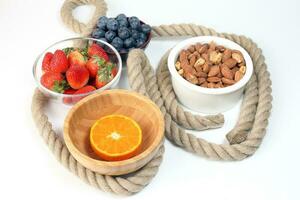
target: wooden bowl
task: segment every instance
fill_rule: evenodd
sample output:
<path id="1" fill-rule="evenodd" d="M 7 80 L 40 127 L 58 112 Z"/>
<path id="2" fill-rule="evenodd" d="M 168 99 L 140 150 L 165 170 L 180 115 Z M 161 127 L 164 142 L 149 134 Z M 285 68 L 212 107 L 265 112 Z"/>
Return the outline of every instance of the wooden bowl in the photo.
<path id="1" fill-rule="evenodd" d="M 158 150 L 164 135 L 164 118 L 158 107 L 148 98 L 137 93 L 125 90 L 113 89 L 115 90 L 107 90 L 100 93 L 97 93 L 84 98 L 72 107 L 67 116 L 64 123 L 64 140 L 69 150 L 76 160 L 86 167 L 96 172 L 107 175 L 120 175 L 132 172 L 142 167 L 152 159 Z M 91 127 L 95 121 L 102 117 L 111 114 L 120 114 L 131 117 L 133 119 L 139 124 L 142 130 L 143 137 L 140 152 L 135 156 L 129 159 L 120 161 L 103 161 L 94 153 L 90 145 L 89 136 Z"/>

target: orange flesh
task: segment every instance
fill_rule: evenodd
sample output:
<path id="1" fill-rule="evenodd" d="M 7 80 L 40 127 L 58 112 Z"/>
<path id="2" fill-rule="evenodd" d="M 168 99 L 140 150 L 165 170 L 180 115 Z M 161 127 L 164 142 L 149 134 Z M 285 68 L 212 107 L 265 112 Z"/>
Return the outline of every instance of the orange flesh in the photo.
<path id="1" fill-rule="evenodd" d="M 99 119 L 99 120 L 95 122 L 90 131 L 90 143 L 94 151 L 101 159 L 109 161 L 118 161 L 126 159 L 133 157 L 137 153 L 142 142 L 142 133 L 141 129 L 137 123 L 132 119 L 128 117 L 121 115 L 109 115 Z"/>

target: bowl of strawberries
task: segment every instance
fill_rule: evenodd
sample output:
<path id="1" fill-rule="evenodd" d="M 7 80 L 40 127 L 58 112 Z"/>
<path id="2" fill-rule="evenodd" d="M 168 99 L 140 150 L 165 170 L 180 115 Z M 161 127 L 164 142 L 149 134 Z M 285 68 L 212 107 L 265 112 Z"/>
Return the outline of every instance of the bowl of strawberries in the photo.
<path id="1" fill-rule="evenodd" d="M 33 72 L 34 77 L 39 88 L 46 96 L 50 97 L 66 104 L 72 105 L 81 99 L 93 93 L 116 87 L 120 79 L 122 68 L 122 61 L 119 53 L 113 46 L 106 42 L 98 39 L 90 38 L 83 38 L 72 38 L 63 40 L 55 43 L 50 46 L 39 55 L 34 63 Z M 109 55 L 107 52 L 109 49 Z"/>

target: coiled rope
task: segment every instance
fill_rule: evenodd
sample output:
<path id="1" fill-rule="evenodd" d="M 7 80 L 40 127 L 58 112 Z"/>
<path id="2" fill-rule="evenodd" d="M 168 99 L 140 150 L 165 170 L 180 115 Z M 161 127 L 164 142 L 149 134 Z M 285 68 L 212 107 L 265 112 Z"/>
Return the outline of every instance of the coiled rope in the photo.
<path id="1" fill-rule="evenodd" d="M 152 34 L 154 37 L 214 35 L 226 38 L 240 44 L 248 52 L 252 59 L 254 66 L 254 73 L 246 87 L 244 96 L 238 121 L 234 128 L 226 136 L 230 144 L 215 144 L 194 136 L 194 135 L 187 132 L 184 128 L 197 130 L 201 130 L 220 127 L 224 122 L 223 115 L 199 116 L 184 111 L 177 102 L 170 79 L 170 75 L 167 68 L 167 59 L 168 53 L 163 56 L 155 73 L 147 57 L 143 51 L 138 49 L 130 51 L 127 61 L 128 77 L 131 88 L 136 91 L 148 97 L 158 105 L 165 117 L 166 130 L 166 135 L 168 139 L 178 146 L 186 150 L 211 159 L 222 160 L 241 160 L 255 153 L 262 141 L 265 134 L 272 106 L 271 83 L 270 76 L 262 52 L 252 40 L 244 36 L 224 33 L 218 33 L 212 29 L 192 24 L 172 24 L 153 27 Z M 74 159 L 64 144 L 57 136 L 43 111 L 43 108 L 48 99 L 40 91 L 36 90 L 33 97 L 32 108 L 32 114 L 41 135 L 58 160 L 72 172 L 88 183 L 104 191 L 124 195 L 129 195 L 138 192 L 144 188 L 156 174 L 161 163 L 164 148 L 162 145 L 156 156 L 147 164 L 141 169 L 136 172 L 123 176 L 109 176 L 98 174 L 84 167 Z M 84 35 L 90 33 L 98 18 L 102 15 L 106 15 L 107 6 L 103 0 L 66 0 L 63 5 L 61 11 L 61 16 L 65 24 L 76 32 Z M 96 10 L 92 19 L 88 24 L 82 24 L 72 16 L 72 10 L 78 6 L 86 4 L 91 4 L 95 6 Z"/>

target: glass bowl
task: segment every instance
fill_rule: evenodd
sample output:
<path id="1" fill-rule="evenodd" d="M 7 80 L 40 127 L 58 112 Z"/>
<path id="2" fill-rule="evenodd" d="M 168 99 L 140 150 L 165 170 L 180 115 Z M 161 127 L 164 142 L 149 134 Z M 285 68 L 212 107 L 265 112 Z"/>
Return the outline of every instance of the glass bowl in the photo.
<path id="1" fill-rule="evenodd" d="M 65 104 L 69 105 L 73 105 L 81 99 L 91 94 L 106 90 L 112 88 L 116 87 L 120 79 L 122 70 L 122 61 L 119 53 L 113 46 L 106 42 L 98 39 L 90 38 L 79 37 L 75 38 L 71 38 L 59 41 L 51 45 L 42 52 L 36 59 L 33 66 L 33 75 L 36 83 L 40 91 L 46 96 L 52 99 Z M 52 52 L 53 54 L 55 50 L 70 47 L 77 47 L 82 48 L 93 43 L 97 43 L 110 50 L 110 52 L 108 55 L 112 63 L 116 64 L 117 68 L 118 68 L 116 76 L 109 82 L 104 86 L 100 88 L 90 92 L 81 94 L 66 94 L 58 93 L 54 91 L 48 89 L 41 84 L 40 79 L 43 74 L 42 67 L 42 63 L 44 56 L 47 52 Z"/>

